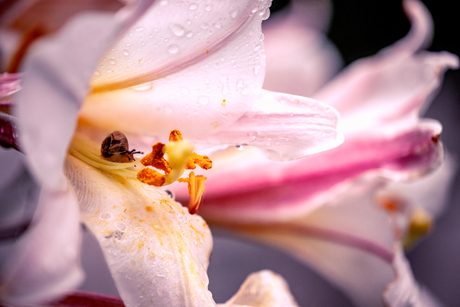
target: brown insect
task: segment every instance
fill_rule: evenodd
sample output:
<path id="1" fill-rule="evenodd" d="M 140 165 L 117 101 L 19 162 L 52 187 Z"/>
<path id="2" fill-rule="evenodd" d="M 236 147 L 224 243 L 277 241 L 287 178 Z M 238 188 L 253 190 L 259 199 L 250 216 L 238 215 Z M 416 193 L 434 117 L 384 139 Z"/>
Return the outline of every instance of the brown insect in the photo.
<path id="1" fill-rule="evenodd" d="M 106 137 L 103 141 L 101 145 L 101 155 L 106 159 L 113 162 L 121 163 L 125 163 L 135 161 L 133 154 L 138 153 L 142 153 L 134 149 L 130 151 L 129 149 L 129 145 L 127 137 L 120 131 L 114 131 Z"/>

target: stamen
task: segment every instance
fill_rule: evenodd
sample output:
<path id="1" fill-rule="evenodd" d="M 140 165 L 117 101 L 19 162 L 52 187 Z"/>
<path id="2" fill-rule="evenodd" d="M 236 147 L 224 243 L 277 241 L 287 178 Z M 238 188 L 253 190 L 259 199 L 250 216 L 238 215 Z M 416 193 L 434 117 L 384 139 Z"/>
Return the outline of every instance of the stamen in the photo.
<path id="1" fill-rule="evenodd" d="M 203 169 L 207 170 L 212 168 L 212 162 L 210 158 L 209 160 L 209 157 L 205 155 L 199 155 L 194 152 L 193 152 L 189 158 L 187 162 L 186 170 L 187 169 L 192 170 L 196 168 L 196 164 L 197 164 Z"/>
<path id="2" fill-rule="evenodd" d="M 188 206 L 190 214 L 195 214 L 198 210 L 205 187 L 204 182 L 207 178 L 201 175 L 195 175 L 193 171 L 189 173 L 189 178 L 181 178 L 177 181 L 182 182 L 188 182 L 188 189 L 190 197 L 189 206 Z"/>
<path id="3" fill-rule="evenodd" d="M 404 236 L 403 245 L 405 249 L 409 248 L 412 246 L 428 233 L 430 232 L 433 226 L 433 220 L 430 214 L 421 207 L 416 207 L 411 214 L 409 227 L 405 237 Z"/>
<path id="4" fill-rule="evenodd" d="M 204 190 L 204 180 L 207 178 L 200 175 L 195 176 L 194 172 L 190 172 L 189 178 L 180 178 L 186 169 L 195 169 L 197 165 L 206 170 L 212 168 L 212 161 L 206 156 L 199 155 L 193 152 L 193 146 L 188 142 L 183 140 L 181 132 L 177 130 L 173 130 L 170 134 L 168 144 L 158 143 L 152 146 L 152 152 L 141 159 L 141 163 L 147 167 L 138 172 L 137 179 L 144 183 L 158 187 L 168 185 L 176 181 L 188 183 L 188 188 L 190 196 L 189 211 L 192 214 L 197 212 Z M 155 170 L 149 167 L 164 171 L 164 175 Z M 167 154 L 167 160 L 163 157 Z"/>

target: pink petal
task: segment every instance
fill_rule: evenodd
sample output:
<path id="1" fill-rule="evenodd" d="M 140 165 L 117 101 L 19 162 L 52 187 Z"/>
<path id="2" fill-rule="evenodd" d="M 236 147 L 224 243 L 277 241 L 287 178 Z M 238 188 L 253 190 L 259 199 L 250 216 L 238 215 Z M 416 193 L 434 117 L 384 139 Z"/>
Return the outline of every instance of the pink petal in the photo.
<path id="1" fill-rule="evenodd" d="M 263 31 L 267 62 L 266 75 L 263 88 L 270 90 L 305 96 L 310 96 L 327 82 L 338 70 L 341 66 L 341 59 L 337 50 L 327 39 L 322 30 L 326 28 L 330 13 L 330 1 L 292 1 L 289 10 L 280 16 L 269 19 L 264 25 Z"/>
<path id="2" fill-rule="evenodd" d="M 237 293 L 228 301 L 224 304 L 219 304 L 220 307 L 235 307 L 242 306 L 265 307 L 298 307 L 297 303 L 290 292 L 288 285 L 284 279 L 279 275 L 267 270 L 253 273 L 247 277 L 247 278 L 241 286 Z"/>
<path id="3" fill-rule="evenodd" d="M 14 305 L 37 305 L 42 302 L 54 299 L 75 287 L 82 281 L 83 275 L 79 264 L 80 242 L 80 230 L 78 206 L 72 192 L 67 188 L 57 191 L 42 189 L 37 210 L 31 225 L 26 233 L 20 238 L 6 262 L 0 283 L 0 296 L 3 302 Z"/>
<path id="4" fill-rule="evenodd" d="M 326 201 L 336 196 L 335 192 L 343 189 L 347 182 L 364 173 L 371 172 L 397 179 L 409 178 L 426 173 L 438 165 L 442 157 L 442 147 L 436 138 L 440 131 L 439 124 L 428 122 L 415 129 L 402 131 L 395 135 L 375 134 L 358 135 L 350 138 L 342 145 L 334 149 L 296 161 L 282 163 L 272 162 L 248 149 L 246 154 L 244 149 L 239 157 L 236 147 L 227 154 L 235 156 L 219 163 L 219 159 L 216 155 L 216 167 L 206 172 L 206 189 L 199 212 L 210 220 L 238 222 L 283 220 L 312 210 Z M 180 200 L 185 193 L 178 186 L 174 191 Z"/>
<path id="5" fill-rule="evenodd" d="M 420 110 L 427 106 L 431 100 L 435 91 L 441 84 L 443 75 L 446 69 L 459 67 L 457 56 L 445 52 L 435 53 L 422 52 L 416 53 L 431 36 L 431 20 L 425 7 L 419 1 L 407 0 L 404 4 L 412 23 L 412 28 L 408 35 L 400 41 L 385 49 L 375 56 L 355 62 L 329 84 L 314 95 L 315 99 L 328 103 L 337 108 L 343 119 L 344 133 L 368 129 L 399 121 L 399 126 L 403 125 L 410 126 L 417 122 Z"/>
<path id="6" fill-rule="evenodd" d="M 172 3 L 163 6 L 161 1 L 151 9 L 147 16 L 114 49 L 100 65 L 105 65 L 103 70 L 99 67 L 100 77 L 95 77 L 94 84 L 96 93 L 89 96 L 82 110 L 81 116 L 84 123 L 107 131 L 120 130 L 126 133 L 157 137 L 167 135 L 174 129 L 178 129 L 190 138 L 202 137 L 220 131 L 234 122 L 246 112 L 257 98 L 258 92 L 262 85 L 265 71 L 265 57 L 262 43 L 261 22 L 266 17 L 263 13 L 268 12 L 267 1 L 241 0 L 237 2 L 218 2 L 207 5 L 184 2 L 178 6 Z M 193 33 L 192 39 L 186 36 L 189 31 Z M 102 73 L 108 69 L 115 71 L 108 73 Z M 129 56 L 122 55 L 129 50 Z M 128 42 L 131 47 L 126 50 Z M 124 87 L 137 85 L 128 89 Z"/>
<path id="7" fill-rule="evenodd" d="M 343 136 L 338 132 L 339 116 L 336 110 L 327 105 L 317 101 L 303 97 L 266 91 L 262 91 L 259 98 L 248 112 L 227 129 L 218 133 L 207 139 L 208 143 L 216 145 L 229 145 L 254 146 L 262 149 L 271 159 L 285 161 L 293 160 L 338 146 L 343 140 Z"/>
<path id="8" fill-rule="evenodd" d="M 51 189 L 58 185 L 61 179 L 62 168 L 69 144 L 75 129 L 79 109 L 89 89 L 89 80 L 100 56 L 112 43 L 117 36 L 121 33 L 150 5 L 150 1 L 143 1 L 135 6 L 130 6 L 115 16 L 106 14 L 96 13 L 81 14 L 73 19 L 56 35 L 48 39 L 36 42 L 31 50 L 24 64 L 25 77 L 22 90 L 18 93 L 17 112 L 22 129 L 21 133 L 22 148 L 28 157 L 32 172 L 39 182 Z"/>

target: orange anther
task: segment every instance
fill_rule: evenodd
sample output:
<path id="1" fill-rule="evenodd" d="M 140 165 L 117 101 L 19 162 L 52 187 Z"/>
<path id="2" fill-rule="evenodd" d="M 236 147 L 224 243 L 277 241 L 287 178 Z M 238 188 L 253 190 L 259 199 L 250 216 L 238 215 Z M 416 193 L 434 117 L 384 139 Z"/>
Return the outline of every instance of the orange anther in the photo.
<path id="1" fill-rule="evenodd" d="M 204 155 L 199 155 L 194 152 L 190 155 L 190 156 L 187 162 L 186 169 L 195 169 L 197 164 L 202 168 L 206 170 L 207 170 L 212 168 L 212 161 L 208 156 Z"/>
<path id="2" fill-rule="evenodd" d="M 173 142 L 182 141 L 183 139 L 181 132 L 178 130 L 172 130 L 169 137 L 169 142 Z"/>

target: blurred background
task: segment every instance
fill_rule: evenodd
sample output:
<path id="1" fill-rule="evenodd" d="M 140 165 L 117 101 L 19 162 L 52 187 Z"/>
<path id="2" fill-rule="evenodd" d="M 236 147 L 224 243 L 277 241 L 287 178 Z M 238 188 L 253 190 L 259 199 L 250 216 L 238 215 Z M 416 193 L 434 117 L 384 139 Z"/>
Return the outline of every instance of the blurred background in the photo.
<path id="1" fill-rule="evenodd" d="M 209 269 L 210 287 L 216 302 L 224 302 L 235 293 L 248 274 L 263 269 L 270 269 L 282 275 L 287 281 L 294 296 L 301 306 L 352 306 L 345 296 L 308 268 L 282 252 L 232 237 L 225 233 L 214 230 L 214 248 Z M 333 4 L 333 14 L 328 36 L 341 52 L 345 66 L 359 58 L 372 55 L 403 37 L 409 29 L 409 23 L 403 12 L 400 0 L 377 1 L 361 0 L 335 0 Z M 446 211 L 439 219 L 433 232 L 412 250 L 408 254 L 416 279 L 425 286 L 447 306 L 460 306 L 460 296 L 458 289 L 460 282 L 460 179 L 457 174 L 450 194 Z M 460 71 L 448 71 L 443 85 L 425 116 L 439 120 L 444 128 L 441 138 L 447 150 L 460 163 Z M 454 9 L 455 1 L 423 1 L 433 16 L 435 27 L 434 40 L 429 50 L 438 51 L 444 50 L 460 55 L 460 25 L 457 17 L 458 11 Z M 118 295 L 96 242 L 86 232 L 83 249 L 83 261 L 87 274 L 87 278 L 81 289 L 111 295 Z M 280 11 L 289 9 L 289 1 L 274 0 L 272 7 L 272 16 L 276 16 Z"/>

